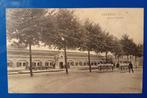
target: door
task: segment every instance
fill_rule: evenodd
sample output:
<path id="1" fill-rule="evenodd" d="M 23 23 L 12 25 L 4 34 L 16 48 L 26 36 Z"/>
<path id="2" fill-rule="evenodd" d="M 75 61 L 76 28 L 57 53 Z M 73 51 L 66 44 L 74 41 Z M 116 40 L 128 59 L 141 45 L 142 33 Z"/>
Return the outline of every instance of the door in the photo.
<path id="1" fill-rule="evenodd" d="M 64 67 L 63 62 L 59 62 L 59 66 L 62 70 Z"/>

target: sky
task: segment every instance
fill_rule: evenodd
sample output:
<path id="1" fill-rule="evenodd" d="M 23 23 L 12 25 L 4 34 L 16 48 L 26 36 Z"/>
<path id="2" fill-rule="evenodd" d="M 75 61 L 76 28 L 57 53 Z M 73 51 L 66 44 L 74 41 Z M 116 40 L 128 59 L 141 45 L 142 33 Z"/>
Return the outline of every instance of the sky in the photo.
<path id="1" fill-rule="evenodd" d="M 120 39 L 124 33 L 128 35 L 133 39 L 135 43 L 143 43 L 144 31 L 144 9 L 142 8 L 77 8 L 79 9 L 74 9 L 75 11 L 75 15 L 80 18 L 81 23 L 82 22 L 88 18 L 90 20 L 94 22 L 99 24 L 102 28 L 104 30 L 109 32 L 115 36 Z"/>

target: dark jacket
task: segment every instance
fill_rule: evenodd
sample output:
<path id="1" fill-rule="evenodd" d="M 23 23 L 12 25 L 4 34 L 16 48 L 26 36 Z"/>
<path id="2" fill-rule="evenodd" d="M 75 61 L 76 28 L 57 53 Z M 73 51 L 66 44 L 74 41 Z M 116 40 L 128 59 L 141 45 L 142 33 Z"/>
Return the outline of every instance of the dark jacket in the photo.
<path id="1" fill-rule="evenodd" d="M 129 68 L 133 68 L 133 64 L 131 63 L 129 63 Z"/>

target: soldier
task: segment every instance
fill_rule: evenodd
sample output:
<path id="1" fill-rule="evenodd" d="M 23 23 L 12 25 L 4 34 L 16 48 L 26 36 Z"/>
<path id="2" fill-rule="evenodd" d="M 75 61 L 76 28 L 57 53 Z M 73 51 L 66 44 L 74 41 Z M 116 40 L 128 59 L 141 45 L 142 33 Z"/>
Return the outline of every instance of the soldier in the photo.
<path id="1" fill-rule="evenodd" d="M 116 68 L 119 68 L 120 66 L 120 64 L 118 62 L 116 65 Z"/>
<path id="2" fill-rule="evenodd" d="M 134 65 L 130 62 L 128 67 L 129 69 L 129 74 L 132 70 L 132 73 L 134 73 L 133 66 Z"/>

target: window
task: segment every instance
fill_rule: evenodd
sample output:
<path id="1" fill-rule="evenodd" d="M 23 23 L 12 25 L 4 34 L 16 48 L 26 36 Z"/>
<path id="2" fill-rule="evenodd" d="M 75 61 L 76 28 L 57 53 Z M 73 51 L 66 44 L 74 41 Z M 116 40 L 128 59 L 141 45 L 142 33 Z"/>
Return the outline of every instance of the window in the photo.
<path id="1" fill-rule="evenodd" d="M 32 62 L 32 67 L 36 67 L 36 62 Z"/>
<path id="2" fill-rule="evenodd" d="M 94 64 L 95 65 L 97 65 L 96 61 Z"/>
<path id="3" fill-rule="evenodd" d="M 75 65 L 78 66 L 78 62 L 76 62 Z"/>
<path id="4" fill-rule="evenodd" d="M 80 60 L 79 65 L 82 66 L 82 62 Z"/>
<path id="5" fill-rule="evenodd" d="M 38 66 L 42 66 L 42 62 L 38 62 L 37 65 Z"/>
<path id="6" fill-rule="evenodd" d="M 91 65 L 93 65 L 93 62 L 91 62 Z"/>
<path id="7" fill-rule="evenodd" d="M 45 62 L 45 66 L 49 66 L 49 62 Z"/>
<path id="8" fill-rule="evenodd" d="M 28 64 L 28 62 L 23 62 L 23 67 L 27 66 Z"/>
<path id="9" fill-rule="evenodd" d="M 50 66 L 54 65 L 52 64 L 54 63 L 50 62 Z"/>
<path id="10" fill-rule="evenodd" d="M 74 66 L 74 62 L 71 62 L 71 65 Z"/>
<path id="11" fill-rule="evenodd" d="M 21 62 L 17 62 L 17 67 L 21 67 Z"/>
<path id="12" fill-rule="evenodd" d="M 37 66 L 40 66 L 40 62 L 39 63 L 38 61 Z"/>
<path id="13" fill-rule="evenodd" d="M 86 66 L 86 62 L 84 62 L 84 66 Z"/>

